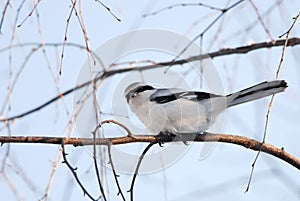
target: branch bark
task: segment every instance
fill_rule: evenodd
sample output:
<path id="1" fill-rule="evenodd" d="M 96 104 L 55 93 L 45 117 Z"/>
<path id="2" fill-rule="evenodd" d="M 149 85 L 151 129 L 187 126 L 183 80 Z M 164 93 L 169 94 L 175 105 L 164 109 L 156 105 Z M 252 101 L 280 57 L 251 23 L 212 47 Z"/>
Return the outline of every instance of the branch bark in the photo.
<path id="1" fill-rule="evenodd" d="M 33 143 L 54 144 L 61 145 L 63 141 L 64 145 L 82 146 L 89 145 L 106 145 L 108 144 L 115 145 L 133 143 L 141 142 L 139 143 L 169 143 L 173 141 L 182 141 L 205 142 L 220 142 L 233 144 L 245 147 L 254 151 L 259 151 L 261 148 L 261 151 L 271 155 L 284 161 L 296 168 L 300 171 L 300 160 L 285 151 L 284 148 L 278 148 L 270 144 L 260 142 L 256 140 L 242 136 L 225 134 L 219 134 L 211 133 L 199 134 L 192 133 L 188 134 L 182 134 L 180 138 L 175 138 L 171 136 L 157 135 L 140 135 L 126 136 L 110 138 L 97 138 L 94 142 L 93 138 L 66 138 L 60 137 L 26 136 L 0 136 L 0 142 L 3 146 L 4 143 Z"/>

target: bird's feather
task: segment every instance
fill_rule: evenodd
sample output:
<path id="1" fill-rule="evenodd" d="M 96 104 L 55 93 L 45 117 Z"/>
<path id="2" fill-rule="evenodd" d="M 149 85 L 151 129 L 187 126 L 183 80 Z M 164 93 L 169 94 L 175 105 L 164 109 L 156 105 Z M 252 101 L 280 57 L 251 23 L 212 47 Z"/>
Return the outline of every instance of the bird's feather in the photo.
<path id="1" fill-rule="evenodd" d="M 150 101 L 153 101 L 157 103 L 162 104 L 166 103 L 180 99 L 187 99 L 193 101 L 198 101 L 207 99 L 215 97 L 220 97 L 220 95 L 213 94 L 204 92 L 186 91 L 185 91 L 181 89 L 157 89 L 155 93 L 150 96 Z"/>

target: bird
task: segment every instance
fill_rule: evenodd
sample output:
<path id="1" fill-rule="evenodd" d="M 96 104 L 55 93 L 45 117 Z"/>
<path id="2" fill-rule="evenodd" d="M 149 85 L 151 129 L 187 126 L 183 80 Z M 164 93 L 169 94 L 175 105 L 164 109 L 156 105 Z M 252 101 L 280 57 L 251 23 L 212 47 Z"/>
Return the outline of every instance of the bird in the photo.
<path id="1" fill-rule="evenodd" d="M 173 88 L 156 88 L 143 82 L 136 82 L 131 84 L 125 89 L 124 93 L 127 103 L 132 111 L 145 126 L 149 130 L 154 134 L 167 133 L 175 135 L 178 133 L 182 134 L 187 133 L 205 133 L 215 121 L 218 115 L 228 108 L 244 103 L 252 101 L 272 95 L 283 92 L 288 86 L 285 80 L 276 80 L 274 81 L 266 81 L 250 87 L 225 96 L 212 93 L 196 91 L 188 91 L 183 89 Z"/>

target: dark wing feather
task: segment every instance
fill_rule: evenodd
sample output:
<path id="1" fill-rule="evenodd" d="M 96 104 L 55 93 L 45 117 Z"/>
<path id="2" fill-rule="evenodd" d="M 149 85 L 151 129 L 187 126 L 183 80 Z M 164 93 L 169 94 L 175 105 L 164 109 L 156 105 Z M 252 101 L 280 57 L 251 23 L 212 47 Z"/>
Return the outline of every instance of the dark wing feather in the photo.
<path id="1" fill-rule="evenodd" d="M 150 96 L 150 101 L 153 101 L 157 103 L 162 104 L 173 101 L 179 99 L 187 99 L 193 101 L 198 101 L 215 97 L 220 97 L 220 95 L 213 94 L 204 92 L 184 91 L 181 89 L 158 89 L 155 93 Z"/>
<path id="2" fill-rule="evenodd" d="M 166 89 L 157 89 L 155 93 L 150 96 L 150 101 L 151 101 L 161 104 L 176 100 L 177 98 L 175 94 L 177 94 L 174 90 Z"/>

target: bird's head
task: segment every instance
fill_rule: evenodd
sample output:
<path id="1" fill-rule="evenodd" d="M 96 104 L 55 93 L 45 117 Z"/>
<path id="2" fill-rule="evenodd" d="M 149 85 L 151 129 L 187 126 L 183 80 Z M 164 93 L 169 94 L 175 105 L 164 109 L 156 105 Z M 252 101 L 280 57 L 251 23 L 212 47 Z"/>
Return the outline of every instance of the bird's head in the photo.
<path id="1" fill-rule="evenodd" d="M 148 90 L 152 90 L 155 88 L 142 82 L 136 82 L 131 84 L 125 89 L 124 94 L 124 95 L 128 103 L 129 103 L 129 100 L 134 97 L 140 93 L 145 91 Z"/>

